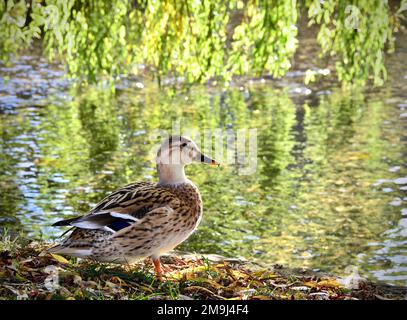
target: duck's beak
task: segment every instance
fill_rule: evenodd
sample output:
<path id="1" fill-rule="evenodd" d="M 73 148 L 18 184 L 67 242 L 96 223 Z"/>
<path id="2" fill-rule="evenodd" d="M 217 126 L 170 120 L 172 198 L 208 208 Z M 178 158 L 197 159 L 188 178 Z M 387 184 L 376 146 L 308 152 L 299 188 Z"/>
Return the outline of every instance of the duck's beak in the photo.
<path id="1" fill-rule="evenodd" d="M 220 163 L 212 159 L 201 153 L 198 153 L 196 158 L 198 159 L 196 160 L 202 163 L 205 163 L 214 166 L 220 166 Z"/>

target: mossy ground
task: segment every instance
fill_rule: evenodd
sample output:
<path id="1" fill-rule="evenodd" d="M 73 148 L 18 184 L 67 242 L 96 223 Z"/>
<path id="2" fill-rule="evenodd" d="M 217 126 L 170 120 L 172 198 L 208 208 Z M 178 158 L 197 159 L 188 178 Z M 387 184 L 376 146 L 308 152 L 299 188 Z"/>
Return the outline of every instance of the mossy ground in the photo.
<path id="1" fill-rule="evenodd" d="M 245 299 L 268 300 L 282 299 L 331 300 L 356 299 L 406 299 L 407 288 L 379 285 L 364 281 L 360 283 L 358 289 L 346 289 L 336 277 L 306 273 L 287 269 L 276 265 L 270 268 L 262 267 L 235 259 L 197 257 L 193 255 L 169 256 L 163 259 L 167 269 L 171 269 L 160 282 L 155 278 L 151 263 L 147 260 L 134 265 L 120 265 L 99 263 L 87 260 L 69 259 L 56 255 L 51 255 L 44 252 L 49 244 L 4 236 L 0 241 L 0 299 L 146 299 L 231 299 L 236 300 Z"/>

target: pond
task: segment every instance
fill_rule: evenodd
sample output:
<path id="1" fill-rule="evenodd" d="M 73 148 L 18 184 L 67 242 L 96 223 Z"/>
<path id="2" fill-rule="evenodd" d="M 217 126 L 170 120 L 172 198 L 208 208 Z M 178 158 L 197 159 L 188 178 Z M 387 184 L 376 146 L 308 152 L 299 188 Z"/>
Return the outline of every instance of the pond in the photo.
<path id="1" fill-rule="evenodd" d="M 119 82 L 114 94 L 107 88 L 81 88 L 65 78 L 64 67 L 50 63 L 34 53 L 22 55 L 9 66 L 0 65 L 0 124 L 1 128 L 0 181 L 0 226 L 13 231 L 23 231 L 33 238 L 56 239 L 63 231 L 50 225 L 60 219 L 84 214 L 105 195 L 116 188 L 132 181 L 157 179 L 151 151 L 157 146 L 156 130 L 169 131 L 176 125 L 185 128 L 215 130 L 257 129 L 257 156 L 253 161 L 256 171 L 242 175 L 239 166 L 229 164 L 216 168 L 195 165 L 187 167 L 187 174 L 200 188 L 204 204 L 204 217 L 198 231 L 178 249 L 183 250 L 243 257 L 262 262 L 345 274 L 347 266 L 356 266 L 362 276 L 392 284 L 407 285 L 407 64 L 407 35 L 400 34 L 397 40 L 397 51 L 387 59 L 389 79 L 383 87 L 345 90 L 328 75 L 318 82 L 305 86 L 303 81 L 305 72 L 315 62 L 307 60 L 318 50 L 314 42 L 303 38 L 292 69 L 283 79 L 241 79 L 226 89 L 212 84 L 174 92 L 140 79 L 127 79 Z M 326 68 L 316 70 L 324 75 Z"/>

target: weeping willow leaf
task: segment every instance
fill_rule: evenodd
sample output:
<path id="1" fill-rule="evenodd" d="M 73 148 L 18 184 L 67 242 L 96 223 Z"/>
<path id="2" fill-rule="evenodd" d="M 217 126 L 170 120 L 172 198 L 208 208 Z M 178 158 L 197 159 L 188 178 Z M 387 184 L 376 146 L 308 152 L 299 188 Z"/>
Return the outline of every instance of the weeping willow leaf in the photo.
<path id="1" fill-rule="evenodd" d="M 315 75 L 316 75 L 315 71 L 308 69 L 305 74 L 304 83 L 307 85 L 311 82 L 315 81 Z"/>
<path id="2" fill-rule="evenodd" d="M 43 29 L 43 42 L 45 51 L 50 59 L 60 58 L 67 64 L 70 76 L 90 82 L 97 82 L 101 79 L 114 79 L 121 75 L 131 73 L 140 74 L 146 70 L 161 83 L 161 78 L 170 77 L 172 82 L 204 82 L 210 79 L 220 80 L 227 84 L 235 75 L 256 76 L 267 75 L 282 77 L 291 66 L 291 60 L 297 48 L 297 20 L 300 5 L 295 0 L 253 1 L 230 0 L 226 6 L 222 1 L 208 0 L 199 1 L 191 0 L 181 1 L 163 0 L 131 1 L 115 0 L 111 1 L 51 0 L 43 2 L 10 1 L 0 0 L 0 28 L 0 58 L 8 60 L 19 50 L 28 47 L 33 39 L 41 36 L 39 30 Z M 394 42 L 393 32 L 398 26 L 406 7 L 406 0 L 402 2 L 396 13 L 392 14 L 386 1 L 363 1 L 306 0 L 305 4 L 308 9 L 310 24 L 320 24 L 318 39 L 324 55 L 334 55 L 339 57 L 336 69 L 339 80 L 364 84 L 372 75 L 376 84 L 381 84 L 386 78 L 383 55 L 375 61 L 375 57 L 387 48 L 393 52 Z M 309 73 L 305 81 L 310 82 L 313 78 Z"/>

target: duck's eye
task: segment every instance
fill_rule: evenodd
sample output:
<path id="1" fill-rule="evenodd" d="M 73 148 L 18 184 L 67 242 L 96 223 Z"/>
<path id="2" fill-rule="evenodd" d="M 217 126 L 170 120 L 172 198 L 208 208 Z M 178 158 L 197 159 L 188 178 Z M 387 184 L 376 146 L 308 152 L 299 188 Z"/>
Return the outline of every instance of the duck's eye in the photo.
<path id="1" fill-rule="evenodd" d="M 187 146 L 187 143 L 183 143 L 180 145 L 181 147 L 182 148 Z"/>

